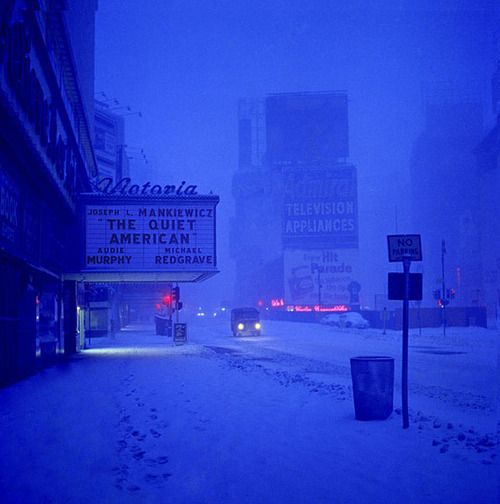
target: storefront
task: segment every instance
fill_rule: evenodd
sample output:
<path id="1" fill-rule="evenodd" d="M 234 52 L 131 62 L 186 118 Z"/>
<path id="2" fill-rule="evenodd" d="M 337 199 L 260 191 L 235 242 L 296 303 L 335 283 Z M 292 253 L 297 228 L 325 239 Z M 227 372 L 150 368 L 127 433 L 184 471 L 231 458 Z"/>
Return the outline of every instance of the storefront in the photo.
<path id="1" fill-rule="evenodd" d="M 62 281 L 62 273 L 73 253 L 69 233 L 72 217 L 69 212 L 57 204 L 57 200 L 48 192 L 37 190 L 30 179 L 23 176 L 26 171 L 22 161 L 16 160 L 6 144 L 0 144 L 0 231 L 0 306 L 0 384 L 5 384 L 34 372 L 45 343 L 50 343 L 55 352 L 63 352 L 65 346 L 63 334 L 64 314 L 64 285 Z"/>

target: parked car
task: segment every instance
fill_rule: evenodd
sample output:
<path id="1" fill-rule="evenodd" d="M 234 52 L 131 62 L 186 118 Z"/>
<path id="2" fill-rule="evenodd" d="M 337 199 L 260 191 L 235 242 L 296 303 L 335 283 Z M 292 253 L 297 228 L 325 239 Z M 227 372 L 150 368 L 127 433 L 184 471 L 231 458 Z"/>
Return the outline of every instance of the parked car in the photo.
<path id="1" fill-rule="evenodd" d="M 362 329 L 370 327 L 369 322 L 363 318 L 361 314 L 357 312 L 342 312 L 340 313 L 332 313 L 327 315 L 320 320 L 321 323 L 337 327 L 356 328 Z"/>
<path id="2" fill-rule="evenodd" d="M 260 315 L 258 310 L 254 308 L 236 308 L 231 311 L 231 329 L 234 336 L 259 336 L 261 333 Z"/>

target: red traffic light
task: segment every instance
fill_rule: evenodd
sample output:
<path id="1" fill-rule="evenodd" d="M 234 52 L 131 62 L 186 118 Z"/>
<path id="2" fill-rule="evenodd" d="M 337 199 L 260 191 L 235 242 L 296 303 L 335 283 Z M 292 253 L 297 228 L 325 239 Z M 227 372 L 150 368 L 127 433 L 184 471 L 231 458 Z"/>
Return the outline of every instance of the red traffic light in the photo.
<path id="1" fill-rule="evenodd" d="M 173 301 L 179 301 L 180 297 L 180 288 L 177 286 L 172 289 L 172 297 Z"/>
<path id="2" fill-rule="evenodd" d="M 166 305 L 170 306 L 172 301 L 172 298 L 170 294 L 168 294 L 163 296 L 162 301 L 163 304 Z"/>

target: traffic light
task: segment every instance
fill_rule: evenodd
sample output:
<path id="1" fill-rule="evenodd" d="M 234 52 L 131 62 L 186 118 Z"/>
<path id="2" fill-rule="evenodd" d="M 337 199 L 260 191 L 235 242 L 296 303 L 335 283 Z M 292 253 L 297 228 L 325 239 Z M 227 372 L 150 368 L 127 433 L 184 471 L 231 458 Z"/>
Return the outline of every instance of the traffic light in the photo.
<path id="1" fill-rule="evenodd" d="M 172 299 L 174 303 L 174 304 L 179 301 L 180 297 L 180 290 L 178 286 L 177 286 L 172 289 Z"/>
<path id="2" fill-rule="evenodd" d="M 181 310 L 183 305 L 183 304 L 180 300 L 180 288 L 177 286 L 172 288 L 172 302 L 174 309 Z"/>
<path id="3" fill-rule="evenodd" d="M 167 294 L 162 297 L 162 303 L 167 306 L 171 307 L 172 303 L 172 296 L 169 294 Z"/>

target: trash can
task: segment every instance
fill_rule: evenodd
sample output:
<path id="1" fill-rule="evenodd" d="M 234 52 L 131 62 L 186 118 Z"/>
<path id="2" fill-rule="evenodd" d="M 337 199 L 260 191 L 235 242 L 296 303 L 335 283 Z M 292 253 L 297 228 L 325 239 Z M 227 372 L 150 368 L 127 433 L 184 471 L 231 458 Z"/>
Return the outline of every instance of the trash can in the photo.
<path id="1" fill-rule="evenodd" d="M 52 361 L 55 359 L 57 350 L 57 340 L 53 339 L 40 339 L 40 354 L 42 362 L 47 363 Z"/>
<path id="2" fill-rule="evenodd" d="M 159 335 L 170 335 L 169 332 L 170 327 L 169 326 L 170 321 L 169 319 L 165 317 L 155 316 L 155 322 L 156 334 Z"/>
<path id="3" fill-rule="evenodd" d="M 393 410 L 394 366 L 394 358 L 385 356 L 359 356 L 350 359 L 351 365 L 351 370 L 355 416 L 356 420 L 385 420 L 390 416 Z"/>

